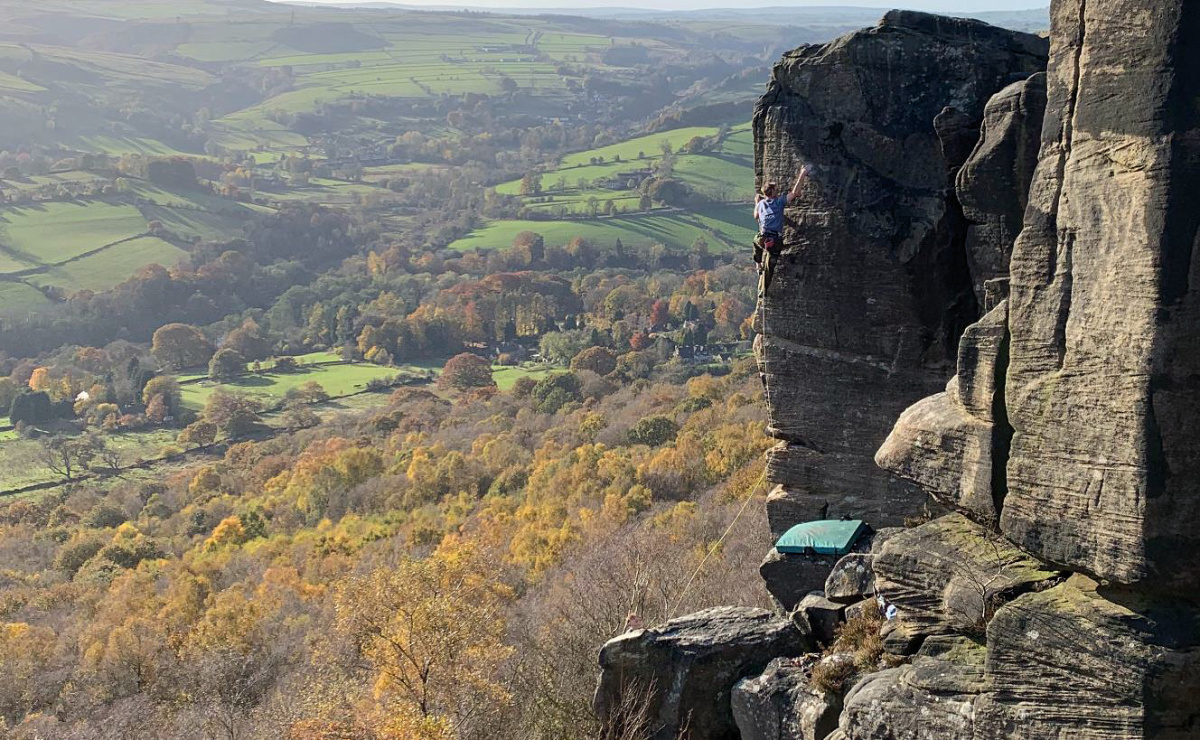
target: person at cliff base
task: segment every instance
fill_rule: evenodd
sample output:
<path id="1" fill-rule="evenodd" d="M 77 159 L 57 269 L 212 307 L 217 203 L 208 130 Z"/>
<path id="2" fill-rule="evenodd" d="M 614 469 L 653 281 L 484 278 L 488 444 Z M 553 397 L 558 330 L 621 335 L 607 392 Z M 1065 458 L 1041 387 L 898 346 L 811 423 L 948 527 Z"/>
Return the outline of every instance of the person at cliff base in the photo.
<path id="1" fill-rule="evenodd" d="M 809 173 L 809 169 L 806 165 L 801 167 L 791 191 L 787 194 L 780 196 L 778 183 L 773 181 L 767 183 L 755 199 L 754 215 L 759 225 L 759 233 L 755 240 L 755 261 L 758 265 L 761 277 L 760 293 L 764 296 L 772 281 L 776 262 L 783 248 L 783 233 L 785 221 L 785 210 L 790 201 L 798 197 L 801 188 Z"/>

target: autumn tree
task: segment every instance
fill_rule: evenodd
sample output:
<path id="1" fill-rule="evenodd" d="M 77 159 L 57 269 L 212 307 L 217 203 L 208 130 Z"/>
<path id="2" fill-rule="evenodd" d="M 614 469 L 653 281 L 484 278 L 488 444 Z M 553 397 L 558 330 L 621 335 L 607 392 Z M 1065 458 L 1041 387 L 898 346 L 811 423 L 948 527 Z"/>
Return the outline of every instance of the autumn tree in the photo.
<path id="1" fill-rule="evenodd" d="M 231 393 L 219 389 L 210 396 L 203 414 L 204 420 L 214 425 L 218 432 L 228 438 L 236 438 L 254 431 L 258 425 L 263 407 L 259 401 L 246 395 Z"/>
<path id="2" fill-rule="evenodd" d="M 178 369 L 201 366 L 208 362 L 213 353 L 212 346 L 197 327 L 180 323 L 171 323 L 160 328 L 153 334 L 151 351 L 156 359 L 166 367 Z"/>
<path id="3" fill-rule="evenodd" d="M 496 383 L 493 377 L 491 363 L 484 358 L 472 353 L 462 353 L 450 359 L 445 365 L 438 384 L 443 388 L 464 392 L 479 388 L 495 387 Z"/>
<path id="4" fill-rule="evenodd" d="M 213 355 L 209 364 L 209 377 L 214 381 L 223 382 L 232 380 L 246 373 L 246 359 L 236 351 L 231 349 L 221 349 Z"/>
<path id="5" fill-rule="evenodd" d="M 519 194 L 523 196 L 533 196 L 540 195 L 543 189 L 542 180 L 542 174 L 534 172 L 530 172 L 525 174 L 521 181 L 519 189 Z"/>
<path id="6" fill-rule="evenodd" d="M 666 326 L 670 320 L 669 303 L 659 298 L 651 305 L 650 318 L 651 325 L 655 328 L 662 328 Z"/>
<path id="7" fill-rule="evenodd" d="M 288 390 L 285 395 L 285 401 L 303 404 L 311 404 L 322 403 L 329 400 L 330 395 L 318 381 L 307 381 L 298 387 Z"/>
<path id="8" fill-rule="evenodd" d="M 493 560 L 472 546 L 452 544 L 421 560 L 407 557 L 395 566 L 378 568 L 369 574 L 351 578 L 334 597 L 334 634 L 346 648 L 350 660 L 367 666 L 372 676 L 373 693 L 390 719 L 388 729 L 396 736 L 415 740 L 486 736 L 489 725 L 511 701 L 498 675 L 511 650 L 503 644 L 506 608 L 515 594 L 497 575 Z"/>
<path id="9" fill-rule="evenodd" d="M 5 678 L 0 683 L 0 717 L 20 717 L 47 704 L 51 696 L 52 687 L 45 684 L 45 674 L 55 655 L 56 637 L 54 630 L 43 626 L 34 626 L 24 623 L 0 623 L 0 670 Z"/>
<path id="10" fill-rule="evenodd" d="M 215 442 L 218 432 L 217 424 L 205 419 L 201 419 L 189 425 L 178 435 L 177 442 L 182 445 L 206 448 Z"/>
<path id="11" fill-rule="evenodd" d="M 570 367 L 572 371 L 588 370 L 602 376 L 608 375 L 616 369 L 617 361 L 617 355 L 609 349 L 602 347 L 589 347 L 578 354 L 572 359 Z"/>
<path id="12" fill-rule="evenodd" d="M 142 403 L 150 408 L 155 398 L 159 398 L 169 414 L 177 413 L 180 409 L 182 404 L 182 393 L 178 381 L 174 376 L 166 375 L 159 375 L 151 379 L 142 390 Z"/>
<path id="13" fill-rule="evenodd" d="M 59 435 L 43 438 L 40 445 L 39 456 L 44 465 L 53 473 L 69 481 L 74 479 L 78 473 L 85 470 L 92 460 L 97 456 L 99 449 L 96 438 L 91 436 L 74 438 Z"/>
<path id="14" fill-rule="evenodd" d="M 272 344 L 259 324 L 252 319 L 246 319 L 241 326 L 229 333 L 225 338 L 221 345 L 223 349 L 231 349 L 244 357 L 247 361 L 262 360 L 270 356 L 272 349 Z"/>

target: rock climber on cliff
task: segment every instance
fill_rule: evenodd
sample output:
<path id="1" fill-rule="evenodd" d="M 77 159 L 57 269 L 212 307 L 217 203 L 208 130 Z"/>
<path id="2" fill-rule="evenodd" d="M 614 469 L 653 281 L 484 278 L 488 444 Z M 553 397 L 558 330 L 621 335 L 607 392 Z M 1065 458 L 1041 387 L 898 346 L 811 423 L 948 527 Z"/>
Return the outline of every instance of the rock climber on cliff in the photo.
<path id="1" fill-rule="evenodd" d="M 759 234 L 755 240 L 755 252 L 754 257 L 762 277 L 760 292 L 764 296 L 772 280 L 776 262 L 783 248 L 783 233 L 785 221 L 785 210 L 790 201 L 798 197 L 801 188 L 809 173 L 809 166 L 805 165 L 800 168 L 790 193 L 780 196 L 778 182 L 769 181 L 755 197 L 754 215 L 759 224 Z"/>

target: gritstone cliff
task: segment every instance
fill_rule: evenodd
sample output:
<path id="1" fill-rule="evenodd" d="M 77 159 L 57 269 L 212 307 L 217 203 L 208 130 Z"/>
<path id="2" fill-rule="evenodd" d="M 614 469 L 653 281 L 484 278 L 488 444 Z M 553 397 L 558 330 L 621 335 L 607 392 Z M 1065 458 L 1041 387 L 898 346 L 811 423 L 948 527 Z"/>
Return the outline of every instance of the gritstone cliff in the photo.
<path id="1" fill-rule="evenodd" d="M 1005 243 L 1018 202 L 983 205 L 972 199 L 978 225 L 969 222 L 954 184 L 961 170 L 965 193 L 978 191 L 980 178 L 994 175 L 1018 182 L 1033 165 L 1011 160 L 1018 154 L 1034 155 L 1024 133 L 1010 133 L 1019 112 L 1036 93 L 1013 92 L 1010 105 L 987 106 L 994 94 L 1045 69 L 1045 40 L 968 21 L 895 10 L 877 25 L 822 46 L 805 47 L 784 56 L 754 114 L 759 178 L 789 182 L 801 161 L 815 165 L 814 175 L 798 201 L 789 207 L 784 251 L 774 282 L 762 301 L 757 351 L 769 401 L 770 434 L 780 441 L 768 458 L 771 527 L 778 534 L 799 521 L 852 514 L 879 526 L 898 523 L 921 508 L 925 494 L 876 468 L 872 458 L 900 413 L 913 402 L 938 390 L 952 374 L 960 335 L 979 315 L 983 282 L 995 277 L 1011 246 Z M 980 156 L 966 169 L 986 120 Z"/>
<path id="2" fill-rule="evenodd" d="M 893 524 L 931 498 L 946 515 L 887 535 L 838 565 L 823 594 L 806 594 L 777 553 L 763 567 L 803 642 L 828 643 L 831 619 L 859 619 L 879 597 L 891 608 L 880 634 L 886 659 L 863 662 L 862 653 L 799 657 L 755 649 L 705 697 L 705 722 L 688 726 L 689 738 L 843 740 L 1174 739 L 1200 738 L 1200 562 L 1195 557 L 1200 536 L 1200 209 L 1191 204 L 1200 177 L 1200 5 L 1188 0 L 1054 0 L 1048 69 L 1043 39 L 958 20 L 893 11 L 876 27 L 784 56 L 755 115 L 759 177 L 787 182 L 799 161 L 817 164 L 816 176 L 789 212 L 787 249 L 760 310 L 758 350 L 776 446 L 768 458 L 770 524 L 777 533 L 804 519 L 855 515 L 878 527 Z M 727 633 L 700 614 L 689 628 L 714 638 Z M 815 679 L 820 670 L 846 677 L 844 684 Z M 629 664 L 630 675 L 671 673 Z M 672 717 L 698 716 L 681 704 Z"/>

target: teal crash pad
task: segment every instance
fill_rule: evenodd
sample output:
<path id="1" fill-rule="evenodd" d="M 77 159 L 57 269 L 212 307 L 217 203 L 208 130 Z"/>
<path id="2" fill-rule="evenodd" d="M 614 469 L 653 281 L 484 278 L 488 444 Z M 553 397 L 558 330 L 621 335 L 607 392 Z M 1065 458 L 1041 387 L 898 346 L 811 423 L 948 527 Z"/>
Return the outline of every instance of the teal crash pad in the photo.
<path id="1" fill-rule="evenodd" d="M 867 531 L 867 527 L 862 520 L 824 520 L 804 523 L 795 526 L 786 532 L 777 542 L 776 551 L 785 554 L 814 554 L 834 556 L 841 556 L 847 554 Z"/>

